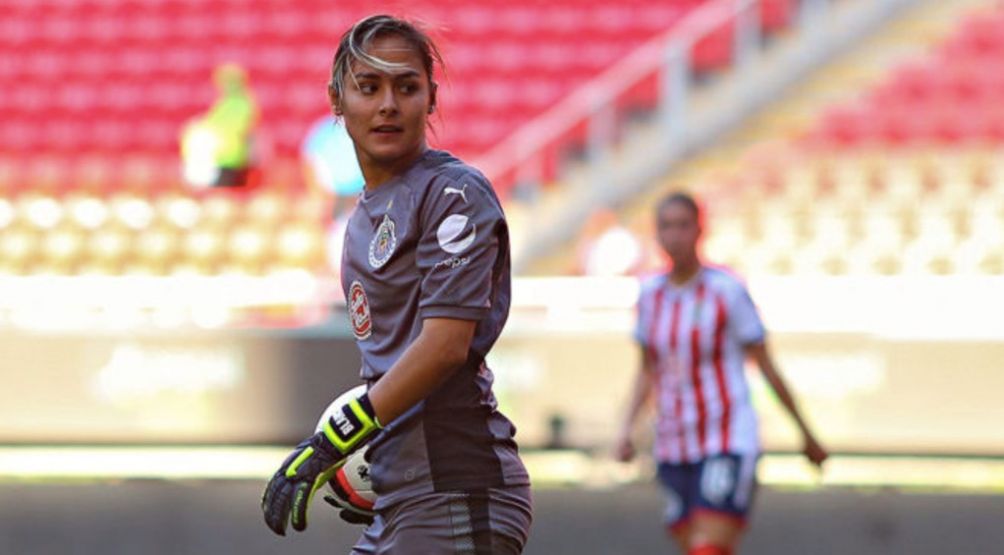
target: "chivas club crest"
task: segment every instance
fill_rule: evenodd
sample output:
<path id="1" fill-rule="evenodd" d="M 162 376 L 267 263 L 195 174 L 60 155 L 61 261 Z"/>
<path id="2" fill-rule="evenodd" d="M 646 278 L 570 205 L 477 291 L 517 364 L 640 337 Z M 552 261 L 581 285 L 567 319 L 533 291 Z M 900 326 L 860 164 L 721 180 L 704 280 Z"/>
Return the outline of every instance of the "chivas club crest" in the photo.
<path id="1" fill-rule="evenodd" d="M 369 245 L 369 253 L 368 257 L 369 263 L 373 268 L 379 268 L 383 266 L 391 256 L 396 246 L 395 224 L 389 217 L 389 215 L 385 215 Z"/>
<path id="2" fill-rule="evenodd" d="M 349 317 L 352 325 L 354 335 L 357 340 L 364 340 L 370 336 L 372 329 L 372 321 L 367 297 L 362 285 L 359 281 L 353 281 L 350 287 L 349 293 L 348 304 Z"/>

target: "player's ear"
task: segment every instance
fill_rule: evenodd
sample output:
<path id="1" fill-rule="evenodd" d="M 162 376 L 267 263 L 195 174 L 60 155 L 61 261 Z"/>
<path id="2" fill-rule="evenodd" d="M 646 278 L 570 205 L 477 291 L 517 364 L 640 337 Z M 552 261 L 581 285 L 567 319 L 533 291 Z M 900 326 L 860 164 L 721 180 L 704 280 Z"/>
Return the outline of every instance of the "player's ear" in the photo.
<path id="1" fill-rule="evenodd" d="M 334 86 L 333 83 L 328 83 L 328 93 L 329 103 L 331 107 L 333 113 L 337 116 L 342 116 L 341 100 L 339 96 L 338 91 Z"/>
<path id="2" fill-rule="evenodd" d="M 430 81 L 430 101 L 428 111 L 429 114 L 431 114 L 435 111 L 437 102 L 437 98 L 438 84 L 434 81 Z"/>

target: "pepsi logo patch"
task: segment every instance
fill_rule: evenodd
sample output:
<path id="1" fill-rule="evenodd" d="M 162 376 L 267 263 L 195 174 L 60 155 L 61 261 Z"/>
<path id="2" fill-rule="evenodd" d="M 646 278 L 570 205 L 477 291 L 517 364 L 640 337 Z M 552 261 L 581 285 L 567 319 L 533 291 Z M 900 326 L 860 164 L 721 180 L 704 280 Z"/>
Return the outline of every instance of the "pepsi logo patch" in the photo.
<path id="1" fill-rule="evenodd" d="M 437 239 L 440 247 L 446 252 L 450 254 L 459 254 L 468 248 L 474 241 L 477 235 L 476 226 L 470 222 L 468 217 L 460 214 L 452 214 L 445 218 L 440 224 L 437 230 Z"/>
<path id="2" fill-rule="evenodd" d="M 362 285 L 359 281 L 353 281 L 349 290 L 348 306 L 349 316 L 353 330 L 353 334 L 357 340 L 364 340 L 371 335 L 372 325 L 370 310 L 367 297 Z"/>
<path id="3" fill-rule="evenodd" d="M 378 227 L 370 243 L 368 257 L 369 264 L 375 269 L 383 266 L 390 258 L 393 253 L 396 246 L 396 240 L 395 223 L 385 214 L 381 223 Z"/>

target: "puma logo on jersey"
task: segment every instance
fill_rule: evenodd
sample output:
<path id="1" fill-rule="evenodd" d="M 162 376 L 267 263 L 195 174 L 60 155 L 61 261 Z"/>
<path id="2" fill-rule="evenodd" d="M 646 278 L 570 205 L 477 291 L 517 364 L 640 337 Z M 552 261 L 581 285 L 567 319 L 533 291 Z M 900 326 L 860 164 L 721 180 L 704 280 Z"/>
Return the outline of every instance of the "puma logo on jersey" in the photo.
<path id="1" fill-rule="evenodd" d="M 466 205 L 467 202 L 466 191 L 467 184 L 466 183 L 460 188 L 450 187 L 446 187 L 443 189 L 444 195 L 456 194 L 460 195 Z"/>

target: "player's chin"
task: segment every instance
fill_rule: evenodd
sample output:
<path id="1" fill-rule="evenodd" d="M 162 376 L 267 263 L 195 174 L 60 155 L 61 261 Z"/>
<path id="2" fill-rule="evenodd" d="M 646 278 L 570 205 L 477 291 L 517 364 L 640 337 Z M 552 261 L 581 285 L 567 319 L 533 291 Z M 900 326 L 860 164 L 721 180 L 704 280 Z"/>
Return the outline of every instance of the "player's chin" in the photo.
<path id="1" fill-rule="evenodd" d="M 406 137 L 403 134 L 399 136 L 385 137 L 377 137 L 377 140 L 369 142 L 367 150 L 370 158 L 379 163 L 385 164 L 389 164 L 411 155 L 420 148 L 420 144 Z"/>

